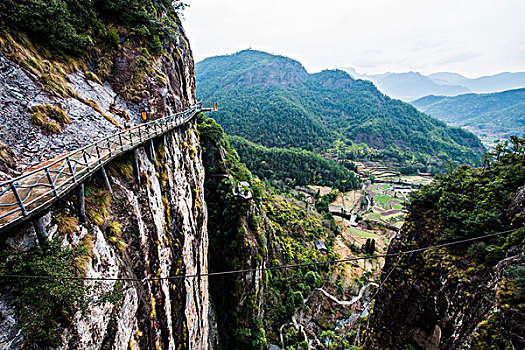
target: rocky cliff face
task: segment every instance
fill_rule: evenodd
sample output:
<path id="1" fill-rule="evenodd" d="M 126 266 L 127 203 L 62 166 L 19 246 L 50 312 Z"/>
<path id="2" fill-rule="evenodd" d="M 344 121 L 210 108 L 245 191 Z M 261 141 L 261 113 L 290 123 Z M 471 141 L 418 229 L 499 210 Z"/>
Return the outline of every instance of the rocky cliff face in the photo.
<path id="1" fill-rule="evenodd" d="M 204 170 L 196 124 L 192 121 L 153 141 L 155 153 L 140 146 L 137 150 L 140 167 L 141 185 L 134 180 L 131 155 L 124 155 L 107 166 L 113 193 L 109 193 L 97 174 L 85 183 L 88 221 L 81 225 L 77 220 L 76 196 L 73 192 L 45 213 L 44 219 L 50 240 L 58 238 L 67 248 L 88 242 L 89 251 L 78 274 L 90 278 L 131 278 L 120 282 L 104 281 L 96 290 L 100 294 L 117 289 L 122 290 L 117 299 L 90 304 L 84 309 L 51 322 L 60 329 L 60 338 L 50 347 L 78 349 L 208 349 L 208 283 L 206 278 L 166 279 L 145 282 L 141 279 L 205 273 L 208 269 L 207 211 L 204 199 Z M 181 26 L 177 40 L 164 48 L 163 54 L 158 57 L 146 56 L 142 48 L 129 46 L 117 52 L 98 52 L 90 61 L 68 71 L 62 63 L 41 57 L 26 37 L 2 33 L 0 59 L 0 101 L 1 148 L 0 153 L 0 179 L 12 178 L 34 165 L 83 146 L 119 130 L 123 126 L 140 122 L 140 110 L 147 110 L 154 119 L 179 111 L 196 103 L 192 54 Z M 15 326 L 17 319 L 13 311 L 22 304 L 14 303 L 16 291 L 14 280 L 3 280 L 0 289 L 0 348 L 13 349 L 32 347 L 40 342 Z M 27 223 L 1 235 L 0 245 L 3 253 L 9 255 L 32 251 L 37 243 L 32 225 Z M 66 113 L 70 120 L 55 119 L 49 114 L 37 121 L 35 105 L 54 106 Z M 33 59 L 41 64 L 37 67 L 20 60 L 16 53 L 23 49 L 28 62 Z M 49 81 L 50 76 L 56 78 L 55 83 Z"/>
<path id="2" fill-rule="evenodd" d="M 205 196 L 209 208 L 210 262 L 210 272 L 218 272 L 236 270 L 251 270 L 243 273 L 210 277 L 210 295 L 213 318 L 216 323 L 216 333 L 211 337 L 212 349 L 257 349 L 266 347 L 266 341 L 262 322 L 263 318 L 267 272 L 263 269 L 267 267 L 268 257 L 266 242 L 270 235 L 269 223 L 261 203 L 259 184 L 253 179 L 244 165 L 240 164 L 236 152 L 230 147 L 226 136 L 219 125 L 212 119 L 200 115 L 199 120 L 199 129 L 202 138 L 203 160 L 206 171 Z M 244 181 L 250 184 L 250 198 L 243 197 L 235 190 L 239 183 Z"/>
<path id="3" fill-rule="evenodd" d="M 523 327 L 525 320 L 523 290 L 523 275 L 519 276 L 525 264 L 523 229 L 503 237 L 498 242 L 504 242 L 505 251 L 495 245 L 489 246 L 486 251 L 474 251 L 473 246 L 467 251 L 465 245 L 426 251 L 403 256 L 382 290 L 379 294 L 367 323 L 368 327 L 363 349 L 423 349 L 427 350 L 448 349 L 523 349 L 525 342 Z M 392 241 L 389 252 L 394 252 L 438 244 L 435 234 L 448 225 L 437 218 L 436 213 L 430 210 L 422 210 L 407 217 L 407 221 L 400 234 Z M 508 211 L 509 218 L 513 218 L 511 227 L 517 229 L 523 226 L 524 188 L 520 189 L 512 198 Z M 387 258 L 383 271 L 385 275 L 393 268 L 399 257 Z"/>

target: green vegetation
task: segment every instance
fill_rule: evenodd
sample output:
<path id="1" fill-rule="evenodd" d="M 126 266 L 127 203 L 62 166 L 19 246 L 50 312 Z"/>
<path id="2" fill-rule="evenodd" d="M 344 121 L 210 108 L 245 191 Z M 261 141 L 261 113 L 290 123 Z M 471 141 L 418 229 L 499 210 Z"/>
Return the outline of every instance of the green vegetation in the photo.
<path id="1" fill-rule="evenodd" d="M 351 227 L 347 229 L 351 235 L 357 237 L 369 238 L 376 239 L 380 239 L 382 238 L 378 235 L 370 232 L 362 231 L 358 229 Z"/>
<path id="2" fill-rule="evenodd" d="M 130 181 L 134 179 L 134 175 L 133 160 L 132 156 L 128 154 L 128 155 L 124 154 L 116 159 L 109 163 L 107 167 L 108 172 L 113 176 L 119 176 L 126 180 L 126 181 Z M 163 156 L 160 157 L 163 158 Z"/>
<path id="3" fill-rule="evenodd" d="M 524 88 L 488 94 L 466 94 L 452 97 L 438 96 L 427 96 L 412 102 L 413 105 L 425 112 L 450 124 L 467 128 L 475 133 L 484 139 L 488 137 L 508 139 L 512 135 L 520 136 L 525 132 L 525 128 L 523 122 L 523 115 L 525 115 L 525 90 Z"/>
<path id="4" fill-rule="evenodd" d="M 51 133 L 59 133 L 66 124 L 71 124 L 70 118 L 65 111 L 58 107 L 49 105 L 35 105 L 30 108 L 33 112 L 31 120 L 35 125 L 42 127 L 44 131 Z M 48 120 L 50 119 L 54 120 L 55 122 Z"/>
<path id="5" fill-rule="evenodd" d="M 482 144 L 474 135 L 459 128 L 448 128 L 444 123 L 420 113 L 413 106 L 398 100 L 393 100 L 379 92 L 371 82 L 353 79 L 343 71 L 325 71 L 311 75 L 297 62 L 285 57 L 275 56 L 262 52 L 247 50 L 228 56 L 212 57 L 196 64 L 197 92 L 200 99 L 217 101 L 221 107 L 214 116 L 227 132 L 267 147 L 289 148 L 294 147 L 325 154 L 341 160 L 366 159 L 389 161 L 425 171 L 429 168 L 442 169 L 449 161 L 454 165 L 465 163 L 473 164 L 481 160 Z"/>
<path id="6" fill-rule="evenodd" d="M 89 71 L 85 71 L 84 73 L 87 79 L 96 83 L 100 85 L 103 85 L 101 81 L 98 76 L 94 73 Z"/>
<path id="7" fill-rule="evenodd" d="M 114 245 L 119 252 L 124 252 L 127 247 L 127 245 L 123 240 L 122 242 L 121 235 L 122 226 L 120 223 L 116 222 L 112 222 L 108 224 L 107 229 L 107 237 L 109 242 Z"/>
<path id="8" fill-rule="evenodd" d="M 493 316 L 486 320 L 480 323 L 473 337 L 473 344 L 475 349 L 484 350 L 511 350 L 514 348 L 510 342 L 502 333 L 501 325 L 499 323 L 496 317 Z"/>
<path id="9" fill-rule="evenodd" d="M 525 177 L 525 138 L 511 137 L 511 141 L 499 144 L 493 152 L 486 155 L 483 168 L 471 168 L 467 166 L 459 166 L 448 174 L 438 176 L 434 182 L 426 186 L 420 191 L 412 194 L 409 210 L 413 213 L 424 208 L 432 208 L 438 215 L 441 222 L 446 223 L 440 234 L 440 239 L 446 241 L 468 238 L 503 231 L 508 229 L 513 218 L 509 216 L 508 211 L 512 195 L 523 185 Z M 521 231 L 521 237 L 517 234 L 497 237 L 473 244 L 471 252 L 482 250 L 487 254 L 482 255 L 489 262 L 503 258 L 507 248 L 518 240 L 523 238 L 525 232 Z"/>
<path id="10" fill-rule="evenodd" d="M 162 76 L 160 69 L 160 58 L 164 57 L 180 64 L 189 47 L 181 29 L 179 13 L 185 5 L 180 2 L 168 0 L 124 0 L 120 1 L 104 0 L 62 0 L 44 1 L 30 0 L 22 2 L 10 0 L 0 3 L 0 24 L 2 28 L 0 35 L 0 49 L 5 56 L 31 72 L 37 77 L 44 90 L 57 97 L 66 98 L 72 97 L 93 108 L 115 126 L 120 127 L 114 119 L 103 111 L 94 100 L 86 99 L 79 95 L 71 85 L 72 81 L 68 74 L 82 71 L 87 79 L 99 84 L 108 81 L 119 95 L 125 99 L 137 103 L 149 96 L 153 86 L 165 86 L 166 81 L 160 81 L 155 77 Z M 115 70 L 115 63 L 126 56 L 126 64 Z M 58 130 L 56 123 L 45 126 L 48 131 Z"/>
<path id="11" fill-rule="evenodd" d="M 308 214 L 301 208 L 284 199 L 279 199 L 272 195 L 270 191 L 266 191 L 263 198 L 266 213 L 271 226 L 271 234 L 273 238 L 269 247 L 269 260 L 272 266 L 330 260 L 336 259 L 332 249 L 335 235 L 331 222 L 321 215 L 316 213 Z M 274 270 L 268 273 L 268 280 L 265 304 L 265 319 L 269 338 L 277 340 L 279 327 L 285 323 L 289 322 L 296 308 L 305 307 L 303 299 L 307 297 L 326 280 L 330 271 L 327 265 L 319 265 L 297 269 Z M 322 255 L 314 246 L 315 240 L 324 240 L 328 248 L 328 255 Z M 294 348 L 303 339 L 299 336 L 289 343 Z"/>
<path id="12" fill-rule="evenodd" d="M 343 162 L 339 163 L 333 160 L 326 159 L 314 153 L 299 149 L 267 148 L 239 137 L 231 137 L 230 140 L 233 146 L 238 152 L 241 159 L 253 173 L 261 179 L 287 181 L 290 186 L 298 185 L 302 186 L 314 184 L 335 187 L 342 191 L 346 191 L 359 187 L 359 181 L 354 172 L 356 168 L 354 164 L 349 162 Z"/>
<path id="13" fill-rule="evenodd" d="M 183 3 L 166 0 L 122 0 L 118 1 L 102 0 L 64 0 L 44 1 L 30 0 L 22 2 L 14 0 L 5 0 L 0 3 L 0 22 L 3 27 L 26 32 L 53 50 L 75 55 L 81 55 L 90 50 L 95 42 L 106 42 L 111 45 L 117 46 L 119 42 L 119 28 L 112 25 L 105 25 L 110 19 L 115 25 L 124 27 L 137 40 L 143 40 L 150 43 L 152 50 L 158 54 L 163 42 L 175 34 L 179 20 L 176 11 L 183 8 Z"/>
<path id="14" fill-rule="evenodd" d="M 94 223 L 99 226 L 103 226 L 106 222 L 109 215 L 109 208 L 111 204 L 111 195 L 107 189 L 98 187 L 92 184 L 85 187 L 86 213 L 90 220 Z"/>
<path id="15" fill-rule="evenodd" d="M 69 216 L 66 216 L 60 213 L 52 216 L 53 223 L 57 225 L 58 229 L 58 232 L 63 235 L 73 233 L 77 228 L 79 221 L 78 223 L 78 218 Z"/>
<path id="16" fill-rule="evenodd" d="M 84 284 L 83 280 L 59 279 L 13 279 L 12 284 L 15 295 L 13 302 L 14 309 L 17 320 L 17 326 L 24 330 L 29 338 L 42 345 L 49 346 L 58 345 L 63 326 L 67 325 L 71 322 L 75 312 L 84 308 L 93 300 L 90 293 L 93 288 Z M 5 251 L 0 261 L 0 273 L 5 274 L 48 276 L 82 276 L 83 269 L 79 264 L 85 256 L 91 254 L 90 240 L 84 240 L 84 243 L 72 248 L 62 247 L 62 238 L 51 241 L 47 246 L 38 246 L 32 251 L 11 255 L 8 260 Z"/>
<path id="17" fill-rule="evenodd" d="M 232 187 L 242 180 L 250 183 L 255 203 L 261 203 L 261 183 L 253 178 L 244 165 L 239 162 L 239 158 L 222 129 L 214 120 L 201 113 L 197 117 L 201 143 L 203 147 L 203 159 L 206 170 L 205 195 L 208 208 L 208 220 L 210 247 L 210 272 L 233 270 L 245 268 L 247 262 L 253 257 L 259 265 L 266 256 L 266 236 L 261 227 L 260 209 L 258 205 L 252 212 L 252 203 L 233 193 Z M 247 349 L 266 349 L 266 338 L 256 304 L 258 296 L 251 293 L 247 296 L 242 287 L 245 283 L 242 275 L 226 275 L 219 279 L 210 279 L 210 295 L 216 303 L 216 309 L 221 331 L 221 338 L 231 337 L 232 348 Z M 231 177 L 211 176 L 225 173 L 225 167 L 228 167 Z M 219 148 L 224 148 L 225 162 L 221 160 Z"/>
<path id="18" fill-rule="evenodd" d="M 511 137 L 510 141 L 498 145 L 493 152 L 484 155 L 483 167 L 475 168 L 460 166 L 446 174 L 437 176 L 431 184 L 425 186 L 418 192 L 411 193 L 407 218 L 400 235 L 390 245 L 389 252 L 396 252 L 497 233 L 503 234 L 475 241 L 425 251 L 419 254 L 403 256 L 384 287 L 386 292 L 377 296 L 362 347 L 367 349 L 393 347 L 413 342 L 413 337 L 402 330 L 437 324 L 442 329 L 453 327 L 459 332 L 465 332 L 463 337 L 468 342 L 460 345 L 480 349 L 510 349 L 519 344 L 513 335 L 521 326 L 507 323 L 509 317 L 522 317 L 525 304 L 525 265 L 521 252 L 525 245 L 525 235 L 523 209 L 525 189 L 525 137 Z M 442 347 L 458 347 L 459 341 L 452 339 L 442 339 Z M 398 258 L 386 258 L 384 272 L 389 271 L 396 262 Z M 455 308 L 445 312 L 439 311 L 442 300 Z M 413 308 L 419 310 L 406 317 L 400 316 L 404 311 Z M 461 324 L 450 322 L 458 315 L 465 315 Z M 475 312 L 482 303 L 486 311 L 480 314 Z M 473 322 L 476 327 L 470 329 Z"/>
<path id="19" fill-rule="evenodd" d="M 246 167 L 239 162 L 239 158 L 220 126 L 212 119 L 200 113 L 198 120 L 206 174 L 205 193 L 208 206 L 210 235 L 210 270 L 214 272 L 259 267 L 263 264 L 275 266 L 333 259 L 332 246 L 335 235 L 331 229 L 332 221 L 314 211 L 307 212 L 288 197 L 274 194 L 271 189 L 253 177 Z M 296 308 L 304 306 L 304 299 L 327 278 L 328 266 L 314 266 L 301 269 L 287 269 L 264 272 L 262 276 L 264 283 L 264 295 L 258 294 L 254 282 L 248 282 L 245 275 L 227 275 L 217 279 L 210 279 L 210 292 L 215 305 L 222 340 L 229 338 L 229 347 L 240 349 L 267 349 L 269 342 L 278 343 L 278 334 L 281 324 L 289 321 Z M 241 181 L 247 181 L 253 194 L 253 200 L 246 200 L 232 192 L 232 185 Z M 324 239 L 329 251 L 328 255 L 322 255 L 314 246 L 315 239 Z M 295 348 L 303 339 L 289 334 L 286 339 L 287 344 Z M 264 318 L 260 314 L 259 305 L 264 297 Z M 221 160 L 219 147 L 223 147 L 226 161 Z M 226 164 L 232 177 L 224 177 Z"/>
<path id="20" fill-rule="evenodd" d="M 374 254 L 376 249 L 375 244 L 375 239 L 368 238 L 364 245 L 363 243 L 363 245 L 362 248 L 361 248 L 364 253 L 368 255 L 372 255 Z"/>
<path id="21" fill-rule="evenodd" d="M 382 195 L 384 196 L 373 197 L 373 199 L 375 202 L 382 203 L 386 203 L 392 200 L 393 200 L 393 198 L 387 195 Z"/>

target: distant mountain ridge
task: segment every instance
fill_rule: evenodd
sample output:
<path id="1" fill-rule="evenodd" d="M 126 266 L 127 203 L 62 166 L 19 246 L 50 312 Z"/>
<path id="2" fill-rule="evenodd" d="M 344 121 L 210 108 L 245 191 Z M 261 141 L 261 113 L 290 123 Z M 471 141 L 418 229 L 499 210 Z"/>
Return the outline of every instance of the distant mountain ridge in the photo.
<path id="1" fill-rule="evenodd" d="M 349 74 L 341 70 L 328 70 L 309 75 L 300 63 L 289 58 L 251 50 L 245 50 L 232 55 L 208 58 L 196 64 L 196 78 L 198 99 L 218 101 L 220 108 L 213 116 L 228 133 L 236 135 L 267 147 L 301 148 L 341 159 L 380 159 L 403 163 L 416 163 L 421 166 L 441 166 L 449 161 L 455 164 L 477 162 L 484 147 L 473 134 L 457 128 L 448 128 L 444 123 L 420 113 L 411 105 L 384 95 L 369 81 L 353 79 Z"/>
<path id="2" fill-rule="evenodd" d="M 493 144 L 496 139 L 508 139 L 511 135 L 522 136 L 525 132 L 525 88 L 496 93 L 484 94 L 476 94 L 472 93 L 452 97 L 440 96 L 427 96 L 412 102 L 415 107 L 431 115 L 452 125 L 465 128 L 473 132 L 479 136 L 489 144 Z"/>
<path id="3" fill-rule="evenodd" d="M 415 100 L 428 95 L 449 96 L 455 96 L 472 92 L 475 93 L 489 93 L 498 92 L 525 87 L 525 72 L 518 72 L 514 73 L 506 72 L 501 73 L 490 76 L 485 76 L 473 79 L 467 78 L 457 73 L 443 72 L 433 73 L 426 76 L 417 72 L 397 73 L 386 73 L 369 75 L 357 73 L 355 69 L 346 67 L 342 68 L 353 76 L 353 77 L 372 81 L 382 92 L 394 98 L 398 98 L 408 102 Z"/>

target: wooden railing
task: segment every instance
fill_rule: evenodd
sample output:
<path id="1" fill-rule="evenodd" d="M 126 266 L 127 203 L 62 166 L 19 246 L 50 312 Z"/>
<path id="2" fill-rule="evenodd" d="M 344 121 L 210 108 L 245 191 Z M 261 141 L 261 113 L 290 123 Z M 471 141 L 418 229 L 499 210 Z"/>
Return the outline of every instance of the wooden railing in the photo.
<path id="1" fill-rule="evenodd" d="M 171 116 L 135 126 L 119 132 L 72 152 L 65 154 L 50 162 L 44 163 L 36 169 L 10 180 L 0 183 L 0 233 L 34 216 L 47 208 L 57 200 L 81 183 L 89 176 L 116 157 L 130 150 L 187 122 L 199 112 L 210 111 L 217 111 L 217 103 L 199 103 L 188 109 Z"/>

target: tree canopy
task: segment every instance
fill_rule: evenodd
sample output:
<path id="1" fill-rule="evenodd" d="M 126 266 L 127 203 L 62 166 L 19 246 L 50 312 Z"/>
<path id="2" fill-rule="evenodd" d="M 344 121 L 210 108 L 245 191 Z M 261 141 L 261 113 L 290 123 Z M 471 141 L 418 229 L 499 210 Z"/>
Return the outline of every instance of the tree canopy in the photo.
<path id="1" fill-rule="evenodd" d="M 166 40 L 173 34 L 179 21 L 176 11 L 184 6 L 179 1 L 173 2 L 169 0 L 121 0 L 117 1 L 107 0 L 51 0 L 47 1 L 33 0 L 20 1 L 14 0 L 3 0 L 0 4 L 0 22 L 2 27 L 26 32 L 50 49 L 69 54 L 80 55 L 86 52 L 97 40 L 111 42 L 119 39 L 115 26 L 119 26 L 132 36 L 138 39 L 144 39 L 156 43 Z"/>
<path id="2" fill-rule="evenodd" d="M 336 70 L 310 74 L 298 62 L 288 58 L 251 50 L 246 50 L 233 55 L 209 58 L 196 64 L 197 93 L 200 99 L 217 101 L 221 108 L 213 115 L 229 134 L 236 135 L 267 147 L 289 148 L 293 147 L 330 155 L 339 159 L 365 159 L 390 161 L 403 165 L 432 166 L 442 168 L 450 162 L 454 165 L 479 163 L 484 148 L 480 141 L 470 132 L 457 128 L 447 127 L 444 123 L 419 112 L 412 106 L 399 100 L 393 100 L 379 92 L 371 82 L 354 79 L 344 72 Z"/>

